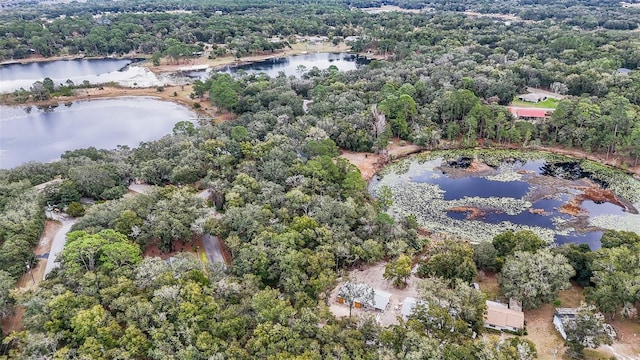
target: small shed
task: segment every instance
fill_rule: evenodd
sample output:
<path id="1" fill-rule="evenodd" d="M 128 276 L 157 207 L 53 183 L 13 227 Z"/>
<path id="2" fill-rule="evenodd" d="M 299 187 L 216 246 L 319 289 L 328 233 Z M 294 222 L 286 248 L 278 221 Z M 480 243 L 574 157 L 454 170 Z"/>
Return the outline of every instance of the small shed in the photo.
<path id="1" fill-rule="evenodd" d="M 524 329 L 524 312 L 512 309 L 511 309 L 505 304 L 487 300 L 486 302 L 487 308 L 487 312 L 485 316 L 485 327 L 501 331 L 505 330 L 518 332 L 517 331 Z"/>
<path id="2" fill-rule="evenodd" d="M 625 75 L 629 75 L 631 73 L 631 69 L 625 68 L 619 68 L 617 71 L 618 74 Z"/>
<path id="3" fill-rule="evenodd" d="M 560 334 L 564 340 L 567 340 L 567 336 L 565 331 L 565 327 L 568 322 L 574 320 L 577 314 L 578 308 L 556 308 L 554 312 L 553 321 L 554 326 Z"/>
<path id="4" fill-rule="evenodd" d="M 369 291 L 373 291 L 373 295 L 372 300 L 368 299 L 354 298 L 354 307 L 359 308 L 367 308 L 377 310 L 381 312 L 385 311 L 390 301 L 391 295 L 390 293 L 380 290 L 371 288 L 368 284 L 353 284 L 357 287 L 363 290 L 362 293 Z M 337 301 L 342 304 L 346 301 L 340 294 L 342 294 L 344 288 L 346 292 L 345 286 L 350 283 L 345 283 L 339 291 Z"/>
<path id="5" fill-rule="evenodd" d="M 529 93 L 527 94 L 522 94 L 517 96 L 519 100 L 527 102 L 536 103 L 541 102 L 547 100 L 548 96 L 544 94 L 540 93 Z"/>
<path id="6" fill-rule="evenodd" d="M 426 303 L 413 297 L 406 297 L 402 305 L 401 312 L 402 316 L 405 321 L 412 315 L 417 305 L 426 305 Z"/>

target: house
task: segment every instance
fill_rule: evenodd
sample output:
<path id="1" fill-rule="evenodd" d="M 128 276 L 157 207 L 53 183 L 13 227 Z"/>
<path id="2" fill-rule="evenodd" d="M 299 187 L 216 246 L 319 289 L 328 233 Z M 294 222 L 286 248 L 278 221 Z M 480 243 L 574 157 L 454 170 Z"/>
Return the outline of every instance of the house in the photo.
<path id="1" fill-rule="evenodd" d="M 548 109 L 532 108 L 508 107 L 508 109 L 511 113 L 516 119 L 524 120 L 537 121 L 543 121 L 547 119 L 551 115 L 552 111 Z"/>
<path id="2" fill-rule="evenodd" d="M 351 290 L 354 293 L 358 293 L 365 294 L 372 291 L 373 293 L 372 299 L 362 298 L 366 296 L 356 297 L 354 300 L 354 307 L 359 308 L 367 308 L 377 310 L 381 312 L 385 311 L 390 301 L 391 295 L 390 293 L 380 290 L 371 288 L 369 285 L 363 284 L 358 284 L 344 283 L 341 287 L 338 293 L 337 301 L 342 304 L 346 301 L 345 300 L 342 294 L 348 291 L 348 287 L 353 286 Z"/>
<path id="3" fill-rule="evenodd" d="M 501 331 L 505 330 L 517 332 L 524 329 L 524 312 L 512 309 L 511 309 L 505 304 L 487 300 L 486 302 L 487 308 L 487 312 L 484 319 L 485 327 Z"/>
<path id="4" fill-rule="evenodd" d="M 625 68 L 619 68 L 617 71 L 618 74 L 625 75 L 629 75 L 631 73 L 631 69 Z"/>
<path id="5" fill-rule="evenodd" d="M 548 96 L 544 94 L 540 93 L 527 93 L 529 94 L 525 94 L 519 95 L 517 96 L 519 100 L 527 102 L 536 103 L 538 103 L 547 100 Z"/>
<path id="6" fill-rule="evenodd" d="M 576 317 L 578 309 L 576 308 L 556 308 L 554 312 L 553 321 L 554 326 L 560 334 L 564 340 L 567 340 L 567 336 L 565 331 L 565 327 L 568 322 L 573 320 Z"/>

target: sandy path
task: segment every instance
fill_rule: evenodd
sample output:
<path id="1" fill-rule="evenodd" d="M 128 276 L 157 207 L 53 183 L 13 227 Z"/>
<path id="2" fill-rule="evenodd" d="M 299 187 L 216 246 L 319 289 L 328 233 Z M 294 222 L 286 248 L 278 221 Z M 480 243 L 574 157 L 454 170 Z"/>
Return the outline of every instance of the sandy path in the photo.
<path id="1" fill-rule="evenodd" d="M 43 279 L 45 269 L 47 262 L 47 258 L 40 258 L 39 256 L 49 253 L 54 236 L 60 230 L 62 226 L 59 222 L 47 220 L 38 244 L 34 250 L 34 254 L 38 256 L 39 260 L 35 267 L 21 277 L 16 284 L 16 288 L 22 289 L 37 288 Z M 23 306 L 16 307 L 14 316 L 4 319 L 1 324 L 5 334 L 11 331 L 20 330 L 22 327 L 22 319 L 25 310 Z"/>
<path id="2" fill-rule="evenodd" d="M 397 159 L 421 151 L 422 147 L 409 143 L 403 142 L 396 137 L 387 148 L 388 156 L 367 152 L 342 151 L 340 157 L 345 158 L 359 169 L 365 181 L 368 181 L 392 159 Z"/>
<path id="3" fill-rule="evenodd" d="M 76 219 L 62 219 L 62 226 L 55 235 L 54 239 L 51 243 L 49 254 L 44 272 L 44 276 L 51 272 L 54 268 L 58 266 L 56 262 L 57 256 L 61 253 L 66 241 L 66 234 L 70 231 L 71 227 L 76 223 Z"/>

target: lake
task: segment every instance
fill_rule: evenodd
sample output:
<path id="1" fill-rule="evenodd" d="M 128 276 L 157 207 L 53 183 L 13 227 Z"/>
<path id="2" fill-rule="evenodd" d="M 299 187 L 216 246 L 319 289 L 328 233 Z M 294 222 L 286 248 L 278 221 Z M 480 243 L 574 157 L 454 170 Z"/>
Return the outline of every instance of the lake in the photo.
<path id="1" fill-rule="evenodd" d="M 281 71 L 287 76 L 300 76 L 302 72 L 310 70 L 314 67 L 324 70 L 334 65 L 339 71 L 347 71 L 354 70 L 359 66 L 369 64 L 369 59 L 346 53 L 313 53 L 279 58 L 275 58 L 237 66 L 228 66 L 218 70 L 220 72 L 235 74 L 242 71 L 249 73 L 265 73 L 271 77 L 277 77 Z M 202 70 L 200 71 L 191 71 L 184 74 L 190 77 L 204 79 L 208 77 L 211 70 Z"/>
<path id="2" fill-rule="evenodd" d="M 57 160 L 65 151 L 93 146 L 97 148 L 112 149 L 119 145 L 136 146 L 141 142 L 155 140 L 171 133 L 176 122 L 194 119 L 196 115 L 185 107 L 174 103 L 143 97 L 122 97 L 120 98 L 74 102 L 69 105 L 61 104 L 54 108 L 36 108 L 10 107 L 1 106 L 2 119 L 0 119 L 0 168 L 11 168 L 29 161 L 47 162 Z"/>
<path id="3" fill-rule="evenodd" d="M 498 161 L 488 151 L 478 157 L 458 161 L 454 152 L 442 152 L 441 155 L 421 155 L 404 159 L 385 168 L 369 185 L 370 192 L 375 196 L 380 186 L 389 186 L 393 194 L 393 203 L 388 212 L 397 218 L 413 214 L 422 226 L 432 231 L 446 233 L 474 241 L 490 241 L 495 235 L 508 231 L 531 230 L 549 243 L 563 244 L 568 243 L 588 244 L 593 250 L 599 248 L 602 231 L 606 229 L 633 231 L 640 233 L 640 217 L 637 210 L 640 205 L 640 181 L 622 173 L 616 181 L 610 181 L 588 171 L 576 160 L 565 158 L 546 159 L 544 155 L 528 154 L 517 160 L 510 156 Z M 633 189 L 623 195 L 615 192 L 619 189 Z M 601 184 L 613 183 L 610 189 L 604 189 Z"/>
<path id="4" fill-rule="evenodd" d="M 147 68 L 133 64 L 133 60 L 123 59 L 75 59 L 73 60 L 61 60 L 42 62 L 8 64 L 0 65 L 0 93 L 12 92 L 21 88 L 28 90 L 34 82 L 41 81 L 47 77 L 51 78 L 56 85 L 63 84 L 68 80 L 78 84 L 86 80 L 93 84 L 115 82 L 123 86 L 132 87 L 144 87 L 161 86 L 165 84 L 177 84 L 186 82 L 191 78 L 205 79 L 209 76 L 211 69 L 206 69 L 156 75 Z M 300 75 L 301 66 L 309 70 L 315 67 L 322 70 L 334 65 L 341 71 L 355 70 L 360 65 L 367 64 L 371 60 L 346 53 L 314 53 L 266 60 L 238 66 L 228 66 L 216 71 L 234 74 L 243 71 L 250 73 L 256 73 L 263 72 L 272 77 L 278 76 L 279 72 L 283 72 L 287 75 Z"/>
<path id="5" fill-rule="evenodd" d="M 78 84 L 86 80 L 92 83 L 118 82 L 122 85 L 131 87 L 140 86 L 140 87 L 162 85 L 165 81 L 142 66 L 130 66 L 133 60 L 123 59 L 75 59 L 73 60 L 61 60 L 42 62 L 6 64 L 0 66 L 0 93 L 12 92 L 21 88 L 28 90 L 35 81 L 41 81 L 47 77 L 51 78 L 56 85 L 63 84 L 68 80 Z"/>

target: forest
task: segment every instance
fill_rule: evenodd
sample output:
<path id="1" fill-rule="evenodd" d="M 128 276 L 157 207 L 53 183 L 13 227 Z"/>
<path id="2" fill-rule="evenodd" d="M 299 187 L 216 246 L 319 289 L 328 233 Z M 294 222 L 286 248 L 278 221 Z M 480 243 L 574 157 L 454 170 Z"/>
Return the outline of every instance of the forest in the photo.
<path id="1" fill-rule="evenodd" d="M 22 59 L 34 52 L 45 57 L 73 54 L 101 56 L 138 54 L 177 59 L 209 46 L 214 57 L 274 52 L 304 36 L 325 36 L 337 42 L 347 41 L 353 51 L 378 58 L 354 71 L 303 69 L 299 77 L 219 74 L 193 84 L 193 99 L 209 98 L 218 111 L 235 114 L 234 120 L 193 126 L 178 122 L 172 133 L 158 140 L 110 150 L 91 148 L 67 151 L 58 162 L 30 163 L 0 171 L 0 317 L 9 317 L 24 308 L 23 331 L 1 334 L 0 359 L 34 359 L 533 359 L 538 355 L 534 345 L 524 338 L 494 336 L 482 327 L 485 296 L 468 286 L 480 271 L 499 274 L 501 293 L 532 309 L 555 300 L 558 292 L 574 283 L 586 288 L 585 320 L 569 337 L 566 354 L 581 359 L 585 348 L 611 342 L 597 331 L 600 311 L 607 319 L 628 318 L 636 323 L 640 294 L 640 235 L 628 232 L 605 231 L 601 250 L 591 251 L 588 246 L 568 245 L 550 248 L 533 233 L 509 232 L 478 244 L 450 241 L 437 242 L 410 216 L 395 219 L 386 213 L 389 197 L 371 196 L 358 168 L 339 156 L 341 151 L 384 152 L 392 137 L 430 149 L 563 147 L 620 159 L 622 168 L 637 167 L 640 154 L 640 33 L 636 31 L 639 10 L 610 1 L 395 1 L 383 3 L 426 11 L 367 13 L 359 9 L 381 5 L 380 1 L 103 1 L 11 9 L 0 12 L 0 59 Z M 383 328 L 373 318 L 333 317 L 327 306 L 331 291 L 348 270 L 384 261 L 398 265 L 389 275 L 401 286 L 408 256 L 424 281 L 419 295 L 432 306 L 419 308 L 408 320 Z M 59 260 L 60 264 L 36 290 L 13 291 L 15 282 L 36 259 L 32 251 L 44 228 L 46 204 L 78 216 Z M 204 233 L 222 238 L 232 260 L 228 266 L 202 262 L 196 254 L 180 253 L 171 263 L 143 253 L 152 244 L 166 253 Z M 517 121 L 505 107 L 530 86 L 566 96 L 546 122 Z M 148 193 L 126 197 L 127 186 L 136 180 L 153 186 Z M 515 21 L 466 16 L 464 12 L 516 15 Z M 195 196 L 202 188 L 212 191 L 209 202 Z M 61 178 L 40 192 L 33 185 Z M 372 106 L 385 115 L 382 122 L 372 115 Z M 97 200 L 93 206 L 81 205 L 81 197 Z M 20 92 L 20 96 L 34 96 L 32 89 Z M 302 100 L 314 101 L 306 112 Z M 282 40 L 281 46 L 269 41 L 273 36 Z"/>

